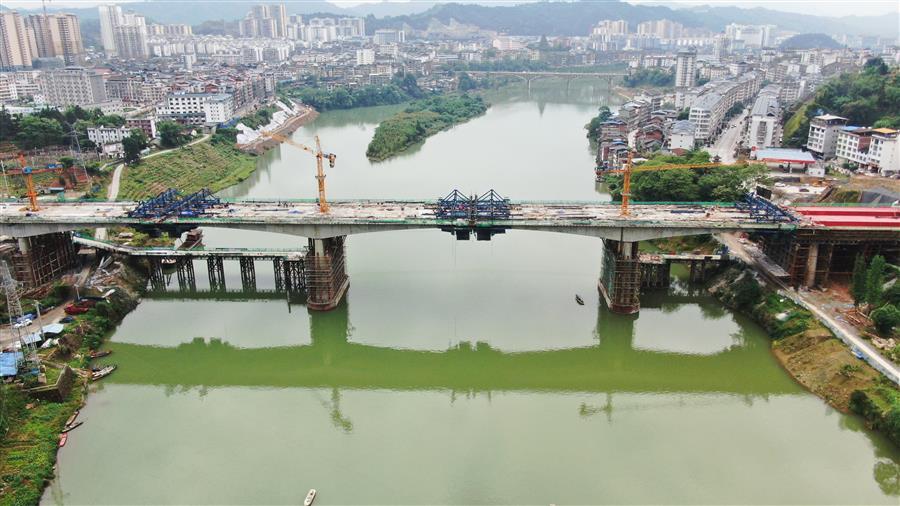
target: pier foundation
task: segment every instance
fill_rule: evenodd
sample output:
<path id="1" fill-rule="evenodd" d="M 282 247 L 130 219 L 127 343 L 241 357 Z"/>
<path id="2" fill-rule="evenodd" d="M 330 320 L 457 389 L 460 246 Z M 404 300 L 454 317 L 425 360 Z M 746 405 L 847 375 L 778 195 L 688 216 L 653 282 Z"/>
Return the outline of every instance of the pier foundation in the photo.
<path id="1" fill-rule="evenodd" d="M 209 280 L 210 291 L 224 291 L 226 288 L 223 261 L 222 257 L 207 257 L 207 263 Z"/>
<path id="2" fill-rule="evenodd" d="M 338 305 L 348 289 L 349 281 L 345 267 L 345 236 L 322 239 L 309 239 L 309 245 L 305 259 L 305 268 L 303 272 L 303 277 L 308 296 L 307 302 L 309 310 L 318 311 L 325 311 L 333 309 Z"/>
<path id="3" fill-rule="evenodd" d="M 599 292 L 612 312 L 623 314 L 629 314 L 638 313 L 640 306 L 641 268 L 636 242 L 604 240 L 604 260 L 598 287 Z"/>

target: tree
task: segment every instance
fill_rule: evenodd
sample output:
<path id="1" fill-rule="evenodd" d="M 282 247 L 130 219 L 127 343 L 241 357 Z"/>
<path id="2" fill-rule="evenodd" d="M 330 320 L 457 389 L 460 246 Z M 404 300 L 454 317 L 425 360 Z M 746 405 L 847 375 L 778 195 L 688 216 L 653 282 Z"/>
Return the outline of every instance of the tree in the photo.
<path id="1" fill-rule="evenodd" d="M 458 87 L 459 91 L 465 92 L 471 90 L 476 89 L 478 86 L 477 82 L 466 72 L 460 72 L 458 78 Z"/>
<path id="2" fill-rule="evenodd" d="M 175 122 L 171 121 L 161 121 L 157 126 L 157 128 L 162 146 L 168 148 L 178 147 L 186 143 L 188 138 L 183 132 L 182 126 Z"/>
<path id="3" fill-rule="evenodd" d="M 15 139 L 18 131 L 19 116 L 13 116 L 4 108 L 0 108 L 0 141 L 11 141 Z"/>
<path id="4" fill-rule="evenodd" d="M 890 304 L 887 304 L 872 311 L 870 317 L 879 333 L 885 336 L 890 336 L 896 326 L 900 325 L 900 309 Z"/>
<path id="5" fill-rule="evenodd" d="M 865 259 L 862 254 L 857 254 L 854 265 L 850 290 L 851 295 L 853 298 L 856 307 L 865 302 L 866 288 L 866 264 Z"/>
<path id="6" fill-rule="evenodd" d="M 762 290 L 759 284 L 753 276 L 748 273 L 742 276 L 733 286 L 733 301 L 738 308 L 746 310 L 757 304 L 762 296 Z"/>
<path id="7" fill-rule="evenodd" d="M 870 308 L 875 308 L 879 306 L 882 300 L 884 279 L 884 272 L 886 264 L 884 257 L 880 255 L 876 255 L 870 263 L 866 275 L 866 294 L 865 299 L 868 303 Z"/>
<path id="8" fill-rule="evenodd" d="M 123 139 L 124 161 L 129 164 L 139 161 L 141 153 L 148 145 L 148 140 L 144 132 L 140 129 L 133 129 L 128 136 Z"/>
<path id="9" fill-rule="evenodd" d="M 22 118 L 19 124 L 19 130 L 16 137 L 18 146 L 23 149 L 30 149 L 46 147 L 47 146 L 61 144 L 63 140 L 63 131 L 59 122 L 55 120 L 32 115 Z"/>
<path id="10" fill-rule="evenodd" d="M 591 119 L 591 121 L 584 127 L 588 130 L 587 137 L 592 140 L 598 140 L 602 124 L 603 123 L 611 118 L 612 114 L 610 110 L 607 106 L 602 106 L 599 110 L 598 115 Z"/>
<path id="11" fill-rule="evenodd" d="M 59 158 L 59 162 L 67 169 L 73 167 L 75 163 L 75 159 L 69 156 L 63 156 Z"/>
<path id="12" fill-rule="evenodd" d="M 676 119 L 679 120 L 685 120 L 689 119 L 690 115 L 690 108 L 683 108 L 679 113 Z"/>
<path id="13" fill-rule="evenodd" d="M 406 94 L 413 98 L 420 98 L 424 96 L 424 93 L 418 85 L 416 77 L 411 73 L 398 72 L 392 79 L 392 83 L 400 88 Z"/>

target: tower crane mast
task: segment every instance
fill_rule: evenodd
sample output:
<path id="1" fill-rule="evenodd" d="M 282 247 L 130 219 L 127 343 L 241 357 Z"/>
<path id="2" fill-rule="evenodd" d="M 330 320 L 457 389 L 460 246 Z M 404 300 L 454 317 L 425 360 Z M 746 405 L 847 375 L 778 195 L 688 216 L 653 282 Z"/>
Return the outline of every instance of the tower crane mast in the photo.
<path id="1" fill-rule="evenodd" d="M 295 141 L 283 135 L 274 133 L 263 132 L 263 135 L 278 141 L 286 143 L 299 148 L 311 154 L 316 157 L 317 170 L 316 177 L 318 185 L 318 202 L 320 212 L 325 213 L 329 212 L 329 205 L 326 198 L 325 181 L 324 160 L 328 160 L 330 169 L 335 166 L 336 155 L 332 153 L 323 153 L 319 137 L 315 135 L 315 147 L 311 147 Z"/>

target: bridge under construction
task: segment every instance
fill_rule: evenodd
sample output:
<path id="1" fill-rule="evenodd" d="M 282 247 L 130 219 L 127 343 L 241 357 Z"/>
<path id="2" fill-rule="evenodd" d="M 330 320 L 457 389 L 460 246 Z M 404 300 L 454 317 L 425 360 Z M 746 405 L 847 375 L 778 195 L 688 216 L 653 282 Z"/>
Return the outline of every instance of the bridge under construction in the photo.
<path id="1" fill-rule="evenodd" d="M 493 191 L 471 197 L 456 191 L 435 201 L 361 200 L 330 201 L 327 214 L 315 200 L 222 201 L 206 192 L 184 196 L 164 194 L 144 202 L 61 202 L 44 204 L 40 212 L 31 212 L 17 203 L 0 205 L 0 234 L 20 238 L 99 227 L 126 226 L 161 229 L 178 233 L 198 227 L 216 227 L 290 234 L 308 238 L 307 248 L 286 255 L 242 250 L 215 253 L 200 251 L 119 252 L 150 258 L 152 281 L 163 257 L 178 265 L 179 280 L 189 285 L 193 277 L 192 257 L 207 258 L 211 288 L 220 285 L 223 260 L 235 259 L 241 262 L 242 281 L 251 288 L 254 260 L 265 259 L 276 263 L 276 280 L 308 291 L 310 310 L 333 309 L 343 297 L 350 283 L 345 268 L 345 239 L 348 235 L 398 230 L 441 229 L 460 239 L 489 240 L 493 235 L 510 230 L 526 230 L 584 235 L 604 239 L 603 267 L 598 287 L 610 309 L 630 314 L 639 311 L 642 269 L 637 242 L 679 236 L 733 232 L 761 233 L 773 259 L 787 271 L 793 284 L 811 286 L 825 281 L 835 258 L 842 266 L 846 261 L 845 245 L 866 243 L 866 254 L 880 253 L 896 259 L 900 235 L 900 208 L 783 208 L 754 195 L 739 203 L 634 203 L 625 217 L 618 204 L 589 202 L 512 202 Z M 657 267 L 654 277 L 665 277 Z"/>

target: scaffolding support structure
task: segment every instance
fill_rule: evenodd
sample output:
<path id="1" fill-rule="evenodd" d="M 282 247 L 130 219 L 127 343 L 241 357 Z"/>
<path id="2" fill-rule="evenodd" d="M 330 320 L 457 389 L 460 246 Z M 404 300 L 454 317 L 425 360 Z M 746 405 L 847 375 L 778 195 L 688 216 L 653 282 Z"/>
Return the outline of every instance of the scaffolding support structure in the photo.
<path id="1" fill-rule="evenodd" d="M 306 254 L 303 278 L 308 297 L 308 306 L 309 310 L 325 311 L 335 308 L 340 302 L 349 287 L 349 280 L 345 267 L 345 235 L 326 239 L 309 239 L 309 247 Z M 290 282 L 286 275 L 286 283 Z"/>
<path id="2" fill-rule="evenodd" d="M 7 302 L 7 309 L 9 317 L 11 330 L 16 336 L 21 345 L 21 351 L 23 355 L 23 361 L 18 365 L 25 368 L 27 373 L 38 375 L 40 372 L 40 359 L 37 353 L 37 349 L 32 342 L 23 339 L 21 331 L 16 325 L 23 318 L 23 312 L 20 298 L 21 284 L 13 278 L 6 260 L 0 261 L 0 285 L 4 290 Z"/>
<path id="3" fill-rule="evenodd" d="M 621 241 L 604 240 L 604 249 L 603 266 L 598 286 L 599 290 L 611 311 L 622 314 L 631 314 L 636 313 L 640 310 L 641 265 L 638 253 L 637 243 Z"/>
<path id="4" fill-rule="evenodd" d="M 28 289 L 40 286 L 57 278 L 76 263 L 75 252 L 70 233 L 64 232 L 59 232 L 30 237 L 20 238 L 18 242 L 18 251 L 12 255 L 12 260 L 15 277 Z"/>

